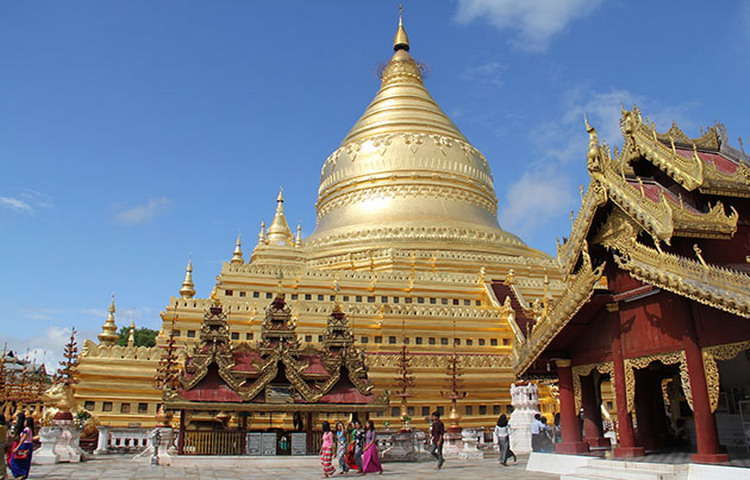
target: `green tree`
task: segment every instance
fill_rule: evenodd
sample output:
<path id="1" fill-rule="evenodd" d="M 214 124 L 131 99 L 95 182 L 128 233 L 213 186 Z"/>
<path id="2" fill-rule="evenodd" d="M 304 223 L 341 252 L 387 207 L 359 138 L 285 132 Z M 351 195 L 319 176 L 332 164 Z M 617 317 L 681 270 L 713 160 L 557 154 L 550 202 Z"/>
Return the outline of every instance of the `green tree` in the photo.
<path id="1" fill-rule="evenodd" d="M 157 330 L 146 328 L 135 328 L 134 334 L 135 346 L 139 346 L 152 347 L 156 345 L 156 337 L 158 334 Z M 118 333 L 119 337 L 117 344 L 125 347 L 127 344 L 130 331 L 130 327 L 121 327 Z"/>

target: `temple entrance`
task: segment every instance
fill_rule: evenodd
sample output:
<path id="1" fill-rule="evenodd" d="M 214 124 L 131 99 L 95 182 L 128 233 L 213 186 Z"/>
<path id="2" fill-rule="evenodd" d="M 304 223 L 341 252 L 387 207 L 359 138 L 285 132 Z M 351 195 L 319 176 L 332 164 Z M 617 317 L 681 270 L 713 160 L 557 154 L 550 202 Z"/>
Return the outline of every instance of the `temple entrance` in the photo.
<path id="1" fill-rule="evenodd" d="M 731 458 L 745 458 L 750 457 L 750 348 L 735 353 L 735 351 L 729 351 L 724 355 L 717 355 L 716 361 L 719 377 L 719 390 L 715 413 L 719 442 L 726 449 Z"/>
<path id="2" fill-rule="evenodd" d="M 635 370 L 635 381 L 634 404 L 635 409 L 634 424 L 637 442 L 649 453 L 675 451 L 694 451 L 694 441 L 693 415 L 683 392 L 678 365 L 666 365 L 659 361 L 654 361 L 646 367 Z"/>

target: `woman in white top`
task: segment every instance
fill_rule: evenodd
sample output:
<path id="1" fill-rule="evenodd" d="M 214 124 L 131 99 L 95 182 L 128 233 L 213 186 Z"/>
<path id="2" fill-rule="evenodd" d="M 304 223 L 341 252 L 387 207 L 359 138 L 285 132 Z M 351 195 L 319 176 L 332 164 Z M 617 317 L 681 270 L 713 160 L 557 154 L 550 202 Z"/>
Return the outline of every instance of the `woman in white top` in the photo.
<path id="1" fill-rule="evenodd" d="M 514 462 L 517 461 L 514 453 L 510 449 L 509 437 L 510 433 L 510 427 L 506 415 L 504 414 L 499 418 L 494 430 L 494 440 L 498 447 L 499 457 L 499 461 L 502 465 L 507 466 L 507 460 L 511 455 L 514 459 Z"/>

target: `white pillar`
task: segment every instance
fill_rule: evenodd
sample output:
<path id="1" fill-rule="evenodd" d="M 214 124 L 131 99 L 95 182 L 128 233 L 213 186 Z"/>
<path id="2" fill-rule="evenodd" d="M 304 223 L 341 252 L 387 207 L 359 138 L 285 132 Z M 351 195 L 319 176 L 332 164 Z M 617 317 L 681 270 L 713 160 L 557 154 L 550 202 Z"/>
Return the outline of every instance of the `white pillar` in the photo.
<path id="1" fill-rule="evenodd" d="M 93 453 L 96 455 L 108 453 L 109 437 L 109 433 L 110 427 L 104 426 L 98 426 L 98 435 L 97 448 Z"/>
<path id="2" fill-rule="evenodd" d="M 511 384 L 510 390 L 511 396 L 511 403 L 514 409 L 510 417 L 510 447 L 513 452 L 517 454 L 523 454 L 531 452 L 531 432 L 530 427 L 535 415 L 539 413 L 538 406 L 538 393 L 536 384 L 530 383 L 524 385 L 519 385 Z"/>
<path id="3" fill-rule="evenodd" d="M 38 450 L 33 453 L 32 458 L 32 464 L 39 465 L 55 464 L 60 461 L 59 456 L 55 451 L 57 443 L 62 433 L 60 427 L 50 427 L 42 427 L 39 433 L 41 446 Z"/>

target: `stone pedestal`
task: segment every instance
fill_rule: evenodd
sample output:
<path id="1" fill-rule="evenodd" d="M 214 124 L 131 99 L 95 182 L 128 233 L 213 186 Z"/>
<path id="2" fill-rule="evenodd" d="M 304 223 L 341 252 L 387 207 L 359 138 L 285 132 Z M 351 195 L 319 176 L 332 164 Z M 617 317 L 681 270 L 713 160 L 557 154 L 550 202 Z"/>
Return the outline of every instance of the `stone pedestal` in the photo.
<path id="1" fill-rule="evenodd" d="M 531 424 L 536 414 L 540 413 L 538 409 L 538 392 L 536 384 L 529 383 L 524 385 L 511 384 L 510 391 L 513 410 L 509 420 L 511 429 L 510 434 L 510 449 L 517 454 L 525 454 L 531 452 Z"/>
<path id="2" fill-rule="evenodd" d="M 450 457 L 458 457 L 463 448 L 463 444 L 461 432 L 461 427 L 449 427 L 444 435 L 443 456 L 447 458 Z"/>
<path id="3" fill-rule="evenodd" d="M 59 462 L 78 463 L 82 460 L 83 453 L 80 449 L 79 443 L 80 439 L 80 432 L 72 424 L 72 422 L 65 421 L 63 422 L 59 422 L 59 427 L 61 431 L 60 435 L 54 449 L 59 458 Z"/>
<path id="4" fill-rule="evenodd" d="M 109 435 L 110 427 L 104 426 L 97 426 L 98 433 L 97 448 L 92 452 L 96 455 L 104 454 L 108 453 Z"/>
<path id="5" fill-rule="evenodd" d="M 417 461 L 417 452 L 415 446 L 416 441 L 414 432 L 410 431 L 400 431 L 391 435 L 391 447 L 382 453 L 382 460 L 388 462 L 412 462 Z"/>
<path id="6" fill-rule="evenodd" d="M 175 437 L 174 430 L 170 427 L 155 427 L 150 434 L 150 443 L 147 448 L 132 459 L 134 461 L 145 460 L 150 463 L 154 453 L 154 447 L 158 441 L 158 450 L 157 457 L 158 465 L 172 465 L 172 456 L 175 452 L 174 443 Z"/>
<path id="7" fill-rule="evenodd" d="M 479 433 L 473 429 L 463 429 L 461 433 L 463 447 L 458 455 L 460 458 L 467 459 L 479 459 L 484 457 L 483 453 L 477 446 Z"/>
<path id="8" fill-rule="evenodd" d="M 59 463 L 60 459 L 58 454 L 54 451 L 62 432 L 60 427 L 50 426 L 42 427 L 39 433 L 41 446 L 38 450 L 33 453 L 32 458 L 32 463 L 36 465 L 46 465 Z"/>

